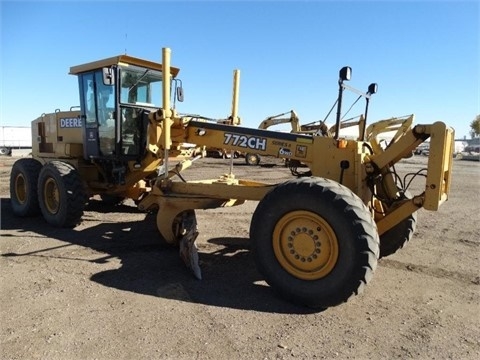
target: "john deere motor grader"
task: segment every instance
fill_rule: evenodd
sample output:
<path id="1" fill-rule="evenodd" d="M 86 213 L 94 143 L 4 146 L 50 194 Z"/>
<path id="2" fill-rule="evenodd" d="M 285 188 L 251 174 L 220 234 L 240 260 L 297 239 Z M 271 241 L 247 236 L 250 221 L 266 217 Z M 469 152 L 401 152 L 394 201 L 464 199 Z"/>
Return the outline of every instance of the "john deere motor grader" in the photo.
<path id="1" fill-rule="evenodd" d="M 416 224 L 416 213 L 419 209 L 436 210 L 447 199 L 450 187 L 454 131 L 441 122 L 412 126 L 413 116 L 384 120 L 365 127 L 368 102 L 373 84 L 363 96 L 367 99 L 367 108 L 361 122 L 358 140 L 340 138 L 342 95 L 350 76 L 351 69 L 347 66 L 340 71 L 337 119 L 333 133 L 304 134 L 276 132 L 239 126 L 238 107 L 239 70 L 234 71 L 232 113 L 223 123 L 198 116 L 180 116 L 175 109 L 175 101 L 181 100 L 183 93 L 180 80 L 176 79 L 179 69 L 170 66 L 170 49 L 164 47 L 162 65 L 124 55 L 70 68 L 70 73 L 79 76 L 80 109 L 43 115 L 32 122 L 34 145 L 32 159 L 20 159 L 13 166 L 11 176 L 11 202 L 15 215 L 26 216 L 41 212 L 47 222 L 56 226 L 73 226 L 80 222 L 88 197 L 95 195 L 134 199 L 142 211 L 157 211 L 157 226 L 165 241 L 179 246 L 181 256 L 200 279 L 200 272 L 195 243 L 197 232 L 195 210 L 238 205 L 248 200 L 259 201 L 250 225 L 251 250 L 258 269 L 270 286 L 284 298 L 298 304 L 319 308 L 338 305 L 361 291 L 371 279 L 379 257 L 389 255 L 400 248 L 412 237 Z M 228 175 L 201 181 L 187 181 L 179 174 L 203 154 L 184 144 L 195 144 L 199 148 L 208 146 L 296 160 L 308 166 L 310 173 L 283 183 L 264 183 L 234 178 L 232 161 Z M 411 196 L 393 166 L 429 138 L 430 152 L 423 191 Z M 394 131 L 394 136 L 386 146 L 380 143 L 378 135 Z M 154 102 L 161 98 L 161 106 Z"/>

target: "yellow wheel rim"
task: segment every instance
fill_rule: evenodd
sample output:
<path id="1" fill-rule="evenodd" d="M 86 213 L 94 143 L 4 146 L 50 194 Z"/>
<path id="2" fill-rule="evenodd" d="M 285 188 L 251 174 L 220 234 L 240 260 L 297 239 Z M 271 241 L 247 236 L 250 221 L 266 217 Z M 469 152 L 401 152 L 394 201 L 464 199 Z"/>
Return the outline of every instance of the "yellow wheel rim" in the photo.
<path id="1" fill-rule="evenodd" d="M 60 197 L 58 187 L 54 179 L 50 178 L 45 182 L 44 189 L 44 199 L 45 205 L 48 211 L 52 214 L 54 214 L 58 212 L 60 204 L 60 200 L 59 202 Z"/>
<path id="2" fill-rule="evenodd" d="M 307 280 L 316 280 L 324 277 L 331 272 L 337 262 L 339 250 L 337 238 L 331 226 L 321 217 L 316 214 L 306 211 L 293 211 L 283 216 L 277 223 L 274 229 L 273 236 L 273 247 L 275 255 L 281 266 L 290 274 L 300 279 Z"/>
<path id="3" fill-rule="evenodd" d="M 14 190 L 15 188 L 15 194 L 17 199 L 20 204 L 24 204 L 27 200 L 27 183 L 25 178 L 22 174 L 18 174 L 15 179 L 15 185 Z"/>

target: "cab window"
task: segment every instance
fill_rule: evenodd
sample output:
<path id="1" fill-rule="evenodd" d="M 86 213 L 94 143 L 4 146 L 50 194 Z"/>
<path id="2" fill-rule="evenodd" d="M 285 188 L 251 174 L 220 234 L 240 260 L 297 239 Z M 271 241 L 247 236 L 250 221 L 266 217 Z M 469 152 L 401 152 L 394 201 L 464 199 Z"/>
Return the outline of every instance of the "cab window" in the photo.
<path id="1" fill-rule="evenodd" d="M 159 107 L 162 99 L 161 94 L 162 87 L 161 86 L 162 76 L 161 72 L 149 69 L 140 68 L 133 66 L 121 67 L 121 79 L 120 102 L 123 104 L 128 104 L 140 106 Z"/>

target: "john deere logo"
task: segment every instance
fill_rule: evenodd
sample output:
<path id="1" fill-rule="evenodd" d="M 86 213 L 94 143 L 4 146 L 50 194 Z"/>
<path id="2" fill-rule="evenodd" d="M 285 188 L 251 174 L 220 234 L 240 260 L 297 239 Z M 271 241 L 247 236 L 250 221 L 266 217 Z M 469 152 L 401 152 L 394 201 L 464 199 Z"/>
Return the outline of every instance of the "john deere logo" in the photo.
<path id="1" fill-rule="evenodd" d="M 74 117 L 76 118 L 61 118 L 60 121 L 60 128 L 81 128 L 82 126 L 82 119 L 78 118 Z"/>

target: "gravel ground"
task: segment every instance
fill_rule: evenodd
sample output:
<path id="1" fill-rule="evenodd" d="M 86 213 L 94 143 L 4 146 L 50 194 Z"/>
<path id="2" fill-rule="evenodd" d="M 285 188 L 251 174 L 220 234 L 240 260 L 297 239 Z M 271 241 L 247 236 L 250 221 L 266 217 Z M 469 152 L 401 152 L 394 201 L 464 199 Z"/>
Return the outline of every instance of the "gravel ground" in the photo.
<path id="1" fill-rule="evenodd" d="M 0 246 L 1 322 L 0 358 L 5 359 L 344 359 L 480 359 L 480 275 L 479 268 L 480 246 L 479 209 L 480 162 L 454 160 L 451 197 L 437 212 L 420 211 L 415 237 L 405 248 L 391 256 L 380 260 L 372 281 L 363 293 L 344 304 L 321 312 L 295 306 L 277 297 L 259 275 L 249 251 L 249 223 L 257 202 L 250 202 L 234 208 L 196 211 L 200 234 L 197 241 L 204 280 L 196 280 L 183 265 L 177 251 L 160 240 L 153 217 L 140 212 L 128 202 L 120 206 L 103 208 L 95 200 L 89 204 L 81 225 L 73 229 L 53 229 L 40 218 L 17 218 L 10 211 L 8 183 L 13 158 L 0 158 L 1 234 Z M 291 174 L 276 159 L 270 160 L 270 166 L 251 167 L 236 158 L 234 170 L 238 178 L 276 182 L 291 179 Z M 214 178 L 228 171 L 228 160 L 202 159 L 184 174 L 187 179 Z M 417 156 L 398 165 L 397 170 L 404 173 L 425 167 L 425 158 Z"/>

